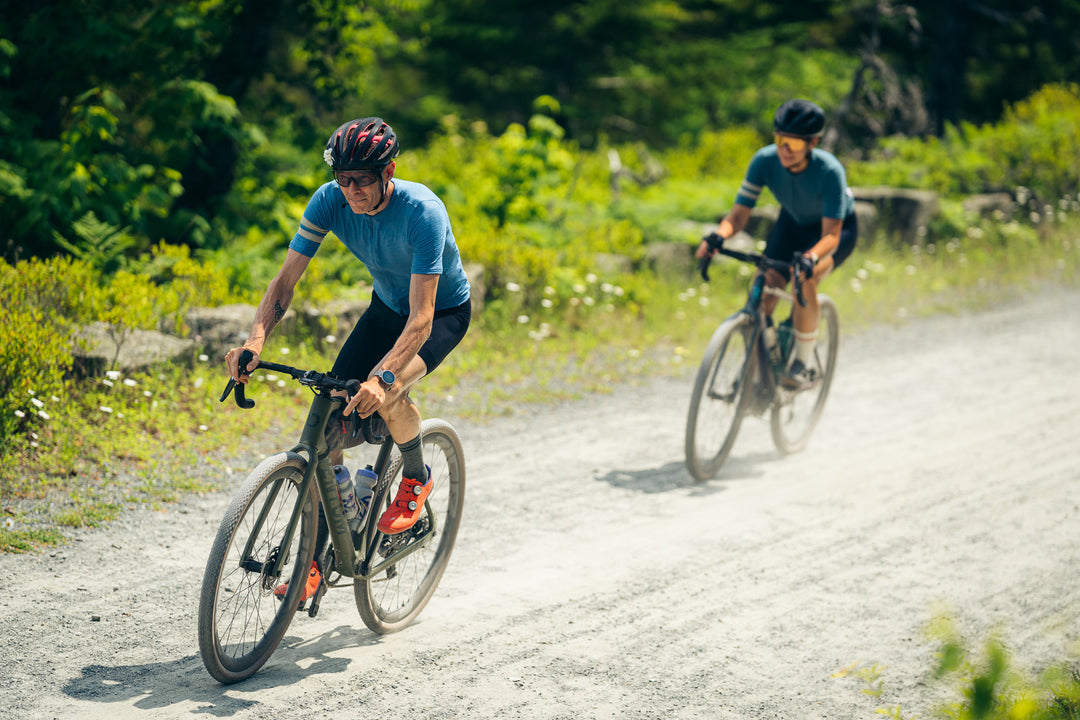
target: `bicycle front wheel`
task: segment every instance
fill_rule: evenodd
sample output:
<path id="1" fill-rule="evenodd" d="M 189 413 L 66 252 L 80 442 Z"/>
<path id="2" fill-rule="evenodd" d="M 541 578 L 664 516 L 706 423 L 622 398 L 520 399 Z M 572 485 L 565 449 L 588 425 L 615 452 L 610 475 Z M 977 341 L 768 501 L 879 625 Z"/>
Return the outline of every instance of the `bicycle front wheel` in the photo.
<path id="1" fill-rule="evenodd" d="M 250 677 L 266 662 L 280 641 L 291 621 L 310 571 L 314 553 L 317 501 L 313 482 L 305 497 L 300 496 L 306 462 L 299 454 L 283 452 L 265 459 L 248 477 L 229 505 L 212 547 L 204 574 L 199 611 L 199 645 L 203 662 L 211 676 L 223 683 L 234 683 Z M 301 505 L 300 521 L 286 545 L 291 518 L 297 505 Z M 275 597 L 274 588 L 287 581 L 288 586 L 283 598 Z M 277 560 L 283 556 L 280 573 L 273 570 Z"/>
<path id="2" fill-rule="evenodd" d="M 818 379 L 807 389 L 792 391 L 778 387 L 771 414 L 771 430 L 775 446 L 783 454 L 794 453 L 804 448 L 823 411 L 836 366 L 839 338 L 838 312 L 833 301 L 825 295 L 819 295 L 820 315 L 817 340 L 814 351 L 815 363 L 819 373 Z"/>
<path id="3" fill-rule="evenodd" d="M 377 546 L 372 561 L 373 566 L 400 552 L 400 559 L 369 578 L 355 578 L 354 593 L 359 614 L 367 626 L 376 633 L 386 634 L 402 630 L 420 613 L 430 599 L 447 566 L 455 541 L 463 509 L 465 486 L 465 464 L 462 444 L 454 428 L 443 420 L 424 420 L 422 431 L 425 462 L 430 468 L 434 486 L 425 504 L 424 512 L 413 528 L 397 535 L 385 536 L 375 530 L 378 517 L 392 502 L 400 479 L 400 457 L 391 460 L 384 471 L 386 491 L 378 501 L 372 503 L 369 532 Z"/>
<path id="4" fill-rule="evenodd" d="M 715 332 L 707 347 L 694 384 L 686 426 L 685 449 L 687 469 L 697 481 L 706 481 L 714 476 L 730 453 L 746 410 L 754 375 L 752 317 L 741 313 L 724 321 Z"/>

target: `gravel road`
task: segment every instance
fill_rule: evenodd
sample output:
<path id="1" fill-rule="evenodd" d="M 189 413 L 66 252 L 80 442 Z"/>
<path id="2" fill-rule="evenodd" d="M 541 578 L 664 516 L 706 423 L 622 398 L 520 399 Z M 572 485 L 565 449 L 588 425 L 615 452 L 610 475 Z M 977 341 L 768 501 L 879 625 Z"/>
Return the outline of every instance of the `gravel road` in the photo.
<path id="1" fill-rule="evenodd" d="M 878 708 L 900 707 L 904 717 L 932 717 L 935 704 L 951 696 L 930 677 L 936 646 L 922 633 L 927 622 L 945 608 L 974 639 L 999 630 L 1021 666 L 1035 669 L 1068 657 L 1080 635 L 1080 372 L 1080 290 L 1046 293 L 979 314 L 915 321 L 842 339 L 838 372 L 824 416 L 806 452 L 783 458 L 773 448 L 765 422 L 747 421 L 728 463 L 711 483 L 694 484 L 683 466 L 683 432 L 692 372 L 483 425 L 456 420 L 469 458 L 466 512 L 453 559 L 436 595 L 415 624 L 394 636 L 378 637 L 362 626 L 348 589 L 330 592 L 317 619 L 299 615 L 269 663 L 248 682 L 225 687 L 208 677 L 198 656 L 196 608 L 204 562 L 230 493 L 190 498 L 159 511 L 138 508 L 104 529 L 81 532 L 71 544 L 32 555 L 0 556 L 0 708 L 11 718 L 380 718 L 780 718 L 786 720 L 872 718 Z M 880 696 L 865 693 L 868 678 L 879 684 Z"/>

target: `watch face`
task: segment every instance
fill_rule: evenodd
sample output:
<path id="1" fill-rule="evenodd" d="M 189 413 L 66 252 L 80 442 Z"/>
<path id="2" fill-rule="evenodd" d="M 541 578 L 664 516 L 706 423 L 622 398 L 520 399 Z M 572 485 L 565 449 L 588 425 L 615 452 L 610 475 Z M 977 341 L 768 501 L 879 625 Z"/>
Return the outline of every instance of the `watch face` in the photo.
<path id="1" fill-rule="evenodd" d="M 393 372 L 388 370 L 383 370 L 378 373 L 378 375 L 388 386 L 393 384 L 395 380 L 395 376 Z"/>

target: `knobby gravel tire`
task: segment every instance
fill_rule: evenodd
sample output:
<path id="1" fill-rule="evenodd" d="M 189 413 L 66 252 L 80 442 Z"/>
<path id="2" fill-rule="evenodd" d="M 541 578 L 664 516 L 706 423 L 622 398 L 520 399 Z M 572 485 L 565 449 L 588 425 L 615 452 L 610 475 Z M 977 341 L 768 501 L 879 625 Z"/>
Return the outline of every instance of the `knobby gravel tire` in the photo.
<path id="1" fill-rule="evenodd" d="M 368 628 L 381 635 L 399 631 L 413 621 L 431 598 L 447 566 L 456 538 L 463 509 L 465 489 L 465 463 L 463 447 L 457 433 L 452 426 L 442 420 L 428 419 L 422 425 L 423 447 L 425 462 L 430 468 L 435 485 L 425 504 L 425 510 L 414 529 L 398 535 L 386 537 L 376 532 L 377 519 L 393 500 L 400 480 L 400 457 L 396 456 L 389 462 L 379 485 L 386 490 L 373 500 L 368 530 L 369 538 L 385 547 L 384 543 L 404 544 L 413 532 L 433 524 L 436 530 L 425 547 L 401 559 L 398 563 L 368 579 L 355 578 L 354 593 L 359 614 Z M 376 562 L 383 559 L 376 552 Z"/>
<path id="2" fill-rule="evenodd" d="M 716 330 L 707 346 L 694 383 L 686 425 L 685 452 L 688 471 L 698 481 L 704 482 L 715 476 L 731 451 L 747 408 L 756 369 L 752 348 L 753 322 L 749 315 L 739 314 L 725 320 Z"/>
<path id="3" fill-rule="evenodd" d="M 785 455 L 804 449 L 822 414 L 836 368 L 839 342 L 839 324 L 836 306 L 828 296 L 819 294 L 820 316 L 815 354 L 816 366 L 821 369 L 821 381 L 811 388 L 794 392 L 779 387 L 772 409 L 770 421 L 772 438 L 777 449 Z"/>
<path id="4" fill-rule="evenodd" d="M 203 580 L 199 610 L 199 645 L 203 662 L 211 676 L 223 683 L 234 683 L 248 678 L 260 669 L 276 648 L 291 622 L 312 564 L 317 516 L 318 501 L 313 482 L 305 498 L 298 494 L 307 463 L 299 454 L 282 452 L 266 459 L 250 474 L 230 503 L 209 554 Z M 291 516 L 298 501 L 303 503 L 301 519 L 288 548 L 280 548 Z M 262 570 L 274 556 L 284 550 L 287 556 L 280 576 L 272 577 Z M 243 559 L 244 550 L 265 510 L 265 517 L 253 542 L 250 557 Z M 274 588 L 288 580 L 288 589 L 283 599 L 274 596 Z"/>

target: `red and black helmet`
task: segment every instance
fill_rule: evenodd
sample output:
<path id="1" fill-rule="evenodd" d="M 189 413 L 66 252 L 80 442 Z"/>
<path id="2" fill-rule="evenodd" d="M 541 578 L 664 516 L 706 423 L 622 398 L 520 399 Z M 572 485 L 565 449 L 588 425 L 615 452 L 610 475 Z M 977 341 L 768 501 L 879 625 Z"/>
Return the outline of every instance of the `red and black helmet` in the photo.
<path id="1" fill-rule="evenodd" d="M 366 169 L 379 169 L 391 163 L 399 152 L 399 144 L 393 129 L 379 117 L 370 117 L 350 121 L 343 124 L 335 131 L 327 142 L 323 157 L 335 172 Z"/>

